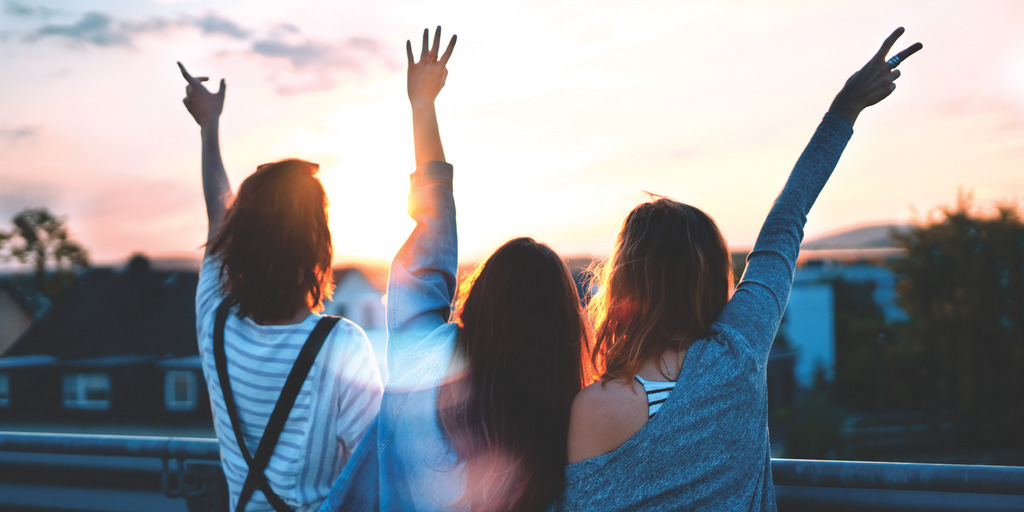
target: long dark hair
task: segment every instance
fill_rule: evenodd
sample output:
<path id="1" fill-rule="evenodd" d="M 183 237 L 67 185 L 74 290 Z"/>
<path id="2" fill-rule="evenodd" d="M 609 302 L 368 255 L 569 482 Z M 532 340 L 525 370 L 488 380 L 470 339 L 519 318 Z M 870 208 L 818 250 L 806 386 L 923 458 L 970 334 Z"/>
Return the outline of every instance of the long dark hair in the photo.
<path id="1" fill-rule="evenodd" d="M 291 159 L 262 165 L 242 183 L 237 195 L 228 209 L 222 226 L 210 243 L 210 252 L 222 260 L 221 270 L 226 294 L 240 307 L 240 316 L 248 316 L 258 322 L 277 321 L 291 318 L 302 306 L 320 312 L 324 300 L 330 298 L 333 292 L 333 277 L 331 271 L 332 247 L 326 209 L 328 200 L 320 181 L 316 178 L 317 164 L 295 159 Z"/>
<path id="2" fill-rule="evenodd" d="M 684 349 L 695 340 L 704 336 L 730 297 L 732 288 L 731 258 L 724 237 L 711 217 L 698 208 L 666 198 L 660 198 L 635 207 L 625 220 L 611 255 L 594 273 L 598 281 L 598 290 L 587 307 L 596 327 L 592 362 L 605 380 L 623 378 L 632 379 L 644 361 L 668 349 Z"/>
<path id="3" fill-rule="evenodd" d="M 529 238 L 516 238 L 503 245 L 461 285 L 453 316 L 459 324 L 458 353 L 469 365 L 464 377 L 441 387 L 438 400 L 438 418 L 458 456 L 466 464 L 467 490 L 459 504 L 475 511 L 506 510 L 524 511 L 545 510 L 557 497 L 562 485 L 566 460 L 569 416 L 573 399 L 587 382 L 584 366 L 588 329 L 575 284 L 564 262 L 550 248 Z"/>

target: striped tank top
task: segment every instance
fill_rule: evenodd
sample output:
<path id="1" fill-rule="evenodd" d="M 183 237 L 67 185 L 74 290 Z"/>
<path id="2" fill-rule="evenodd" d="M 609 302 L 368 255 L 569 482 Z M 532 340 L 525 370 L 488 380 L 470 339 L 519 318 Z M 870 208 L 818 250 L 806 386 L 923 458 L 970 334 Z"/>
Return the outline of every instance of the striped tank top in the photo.
<path id="1" fill-rule="evenodd" d="M 658 412 L 673 390 L 676 385 L 675 381 L 649 381 L 637 375 L 635 378 L 644 388 L 647 396 L 648 405 L 649 421 Z"/>

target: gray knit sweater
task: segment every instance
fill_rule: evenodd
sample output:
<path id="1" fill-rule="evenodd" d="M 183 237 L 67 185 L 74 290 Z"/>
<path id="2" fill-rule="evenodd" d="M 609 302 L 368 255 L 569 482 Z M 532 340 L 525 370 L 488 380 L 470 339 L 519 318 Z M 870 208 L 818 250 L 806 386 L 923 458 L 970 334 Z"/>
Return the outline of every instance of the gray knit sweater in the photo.
<path id="1" fill-rule="evenodd" d="M 790 293 L 806 215 L 836 165 L 853 131 L 849 122 L 831 114 L 826 114 L 775 202 L 761 230 L 736 292 L 712 326 L 710 335 L 693 343 L 688 349 L 676 387 L 658 414 L 620 447 L 609 453 L 567 466 L 565 488 L 559 508 L 567 511 L 776 510 L 770 463 L 770 449 L 767 422 L 766 366 L 770 347 L 780 323 Z"/>

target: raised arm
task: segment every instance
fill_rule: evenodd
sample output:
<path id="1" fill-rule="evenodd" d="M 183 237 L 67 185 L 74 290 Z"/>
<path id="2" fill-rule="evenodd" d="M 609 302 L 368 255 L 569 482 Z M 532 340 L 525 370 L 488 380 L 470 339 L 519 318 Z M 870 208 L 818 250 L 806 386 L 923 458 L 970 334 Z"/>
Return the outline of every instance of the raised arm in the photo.
<path id="1" fill-rule="evenodd" d="M 869 62 L 850 77 L 835 98 L 828 112 L 797 162 L 780 194 L 771 208 L 750 255 L 744 275 L 734 295 L 719 317 L 719 324 L 737 331 L 749 341 L 760 363 L 764 364 L 788 301 L 807 214 L 835 167 L 852 133 L 852 125 L 863 109 L 880 101 L 890 95 L 896 86 L 893 82 L 901 74 L 884 58 L 903 31 L 900 27 L 890 35 Z M 920 42 L 900 53 L 902 60 L 921 48 Z"/>
<path id="2" fill-rule="evenodd" d="M 202 182 L 208 218 L 208 241 L 217 233 L 223 220 L 227 207 L 233 196 L 228 178 L 222 160 L 219 144 L 219 118 L 222 112 L 226 89 L 225 80 L 221 79 L 218 91 L 214 93 L 209 92 L 202 83 L 209 79 L 205 77 L 192 77 L 179 61 L 178 66 L 184 78 L 187 82 L 186 93 L 183 103 L 201 129 L 202 157 Z"/>
<path id="3" fill-rule="evenodd" d="M 438 59 L 440 31 L 438 27 L 432 48 L 428 48 L 428 32 L 424 31 L 420 62 L 414 62 L 410 43 L 407 43 L 408 63 L 408 92 L 413 114 L 413 127 L 417 170 L 412 174 L 409 201 L 409 214 L 416 222 L 416 226 L 392 263 L 388 286 L 388 334 L 389 374 L 398 369 L 393 363 L 397 354 L 409 354 L 410 349 L 426 339 L 430 332 L 447 322 L 456 284 L 457 258 L 457 240 L 454 199 L 452 192 L 452 167 L 445 160 L 433 102 L 444 84 L 447 73 L 445 66 L 453 50 L 456 39 L 454 35 L 443 55 Z"/>

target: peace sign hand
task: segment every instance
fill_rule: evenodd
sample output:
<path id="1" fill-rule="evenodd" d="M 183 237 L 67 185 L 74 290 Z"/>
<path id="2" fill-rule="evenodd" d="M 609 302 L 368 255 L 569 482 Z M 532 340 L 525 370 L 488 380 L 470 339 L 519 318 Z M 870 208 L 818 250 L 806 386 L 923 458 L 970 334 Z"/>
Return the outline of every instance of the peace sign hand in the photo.
<path id="1" fill-rule="evenodd" d="M 904 28 L 900 27 L 893 32 L 883 43 L 881 47 L 866 65 L 851 76 L 837 95 L 828 111 L 845 118 L 853 124 L 861 111 L 865 108 L 879 102 L 891 94 L 896 86 L 894 82 L 901 75 L 901 71 L 894 69 L 898 64 L 923 47 L 922 43 L 916 43 L 901 52 L 895 57 L 887 62 L 886 57 L 896 41 L 904 32 Z"/>
<path id="2" fill-rule="evenodd" d="M 177 62 L 182 75 L 188 83 L 186 87 L 186 95 L 183 102 L 188 111 L 199 125 L 204 128 L 217 121 L 222 112 L 226 89 L 225 79 L 221 79 L 218 91 L 214 93 L 209 92 L 202 83 L 209 79 L 205 77 L 194 77 L 188 73 L 181 63 Z"/>
<path id="3" fill-rule="evenodd" d="M 432 47 L 428 49 L 429 35 L 429 29 L 424 29 L 420 59 L 418 63 L 414 62 L 411 41 L 407 41 L 408 74 L 407 78 L 408 93 L 410 101 L 414 107 L 423 105 L 432 104 L 445 83 L 447 73 L 446 64 L 451 55 L 458 37 L 453 35 L 443 55 L 438 56 L 441 33 L 441 26 L 436 29 Z"/>

